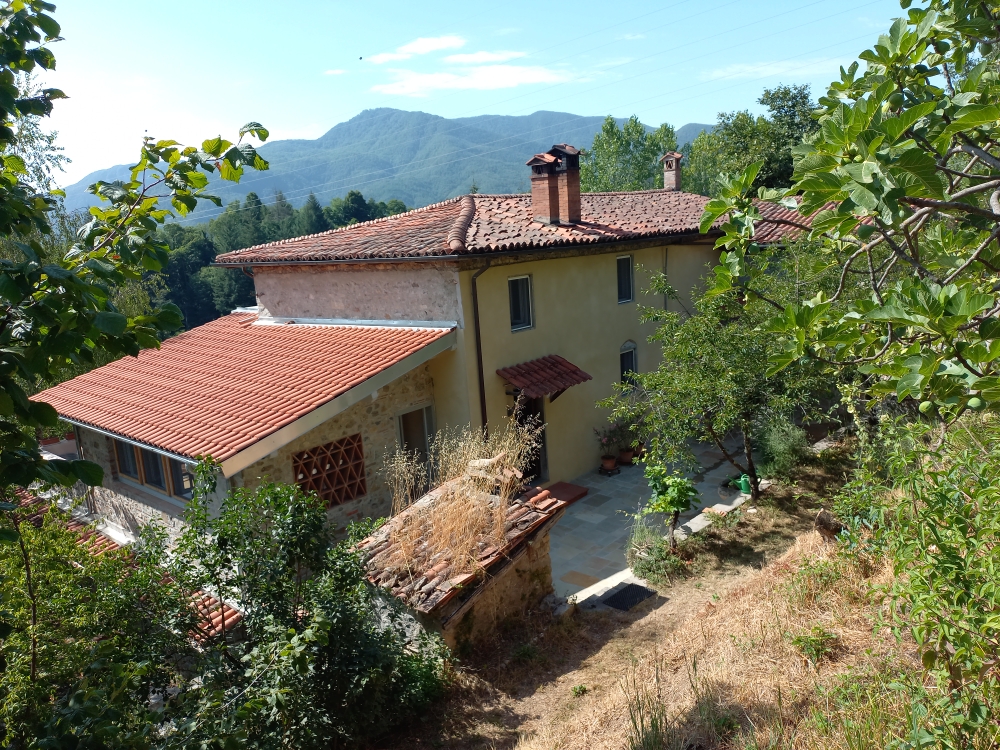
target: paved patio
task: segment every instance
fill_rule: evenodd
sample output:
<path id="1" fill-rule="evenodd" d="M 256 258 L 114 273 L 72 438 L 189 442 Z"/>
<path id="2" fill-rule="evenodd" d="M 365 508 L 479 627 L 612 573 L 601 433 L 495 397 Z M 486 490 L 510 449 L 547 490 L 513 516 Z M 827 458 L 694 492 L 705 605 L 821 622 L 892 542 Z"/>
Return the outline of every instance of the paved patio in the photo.
<path id="1" fill-rule="evenodd" d="M 564 597 L 571 595 L 627 568 L 625 550 L 633 519 L 622 512 L 634 513 L 651 496 L 641 465 L 621 467 L 621 473 L 607 478 L 596 471 L 574 479 L 571 483 L 589 488 L 589 494 L 571 505 L 553 529 L 550 536 L 553 581 L 556 595 Z M 695 516 L 705 507 L 734 498 L 739 492 L 734 488 L 723 486 L 737 472 L 715 447 L 699 446 L 694 452 L 704 470 L 692 475 L 700 495 L 691 510 L 681 515 L 682 524 Z"/>

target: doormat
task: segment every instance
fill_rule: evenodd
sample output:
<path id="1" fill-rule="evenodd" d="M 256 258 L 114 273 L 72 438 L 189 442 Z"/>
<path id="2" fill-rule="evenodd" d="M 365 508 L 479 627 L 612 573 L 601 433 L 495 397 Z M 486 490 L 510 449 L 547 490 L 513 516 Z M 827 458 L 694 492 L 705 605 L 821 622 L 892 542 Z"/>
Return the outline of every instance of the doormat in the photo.
<path id="1" fill-rule="evenodd" d="M 607 597 L 600 599 L 602 603 L 610 607 L 623 611 L 628 611 L 641 602 L 654 595 L 655 591 L 634 583 L 630 583 L 621 589 Z"/>

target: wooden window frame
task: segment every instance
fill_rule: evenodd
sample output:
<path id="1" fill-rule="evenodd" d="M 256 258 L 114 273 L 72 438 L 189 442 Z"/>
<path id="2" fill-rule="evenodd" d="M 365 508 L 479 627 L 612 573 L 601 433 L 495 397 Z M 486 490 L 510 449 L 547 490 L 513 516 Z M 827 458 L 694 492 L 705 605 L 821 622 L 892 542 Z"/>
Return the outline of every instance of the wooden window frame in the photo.
<path id="1" fill-rule="evenodd" d="M 176 502 L 185 502 L 190 499 L 177 492 L 174 483 L 172 461 L 182 465 L 181 471 L 193 475 L 189 469 L 185 469 L 189 464 L 178 461 L 155 451 L 118 439 L 112 439 L 114 448 L 113 455 L 113 474 L 117 474 L 116 481 L 123 481 L 130 484 L 138 484 L 144 489 L 167 497 Z M 142 456 L 143 449 L 159 459 L 162 474 L 164 478 L 164 487 L 147 483 L 145 468 Z M 137 469 L 138 477 L 122 472 L 119 456 L 118 450 L 131 450 Z"/>

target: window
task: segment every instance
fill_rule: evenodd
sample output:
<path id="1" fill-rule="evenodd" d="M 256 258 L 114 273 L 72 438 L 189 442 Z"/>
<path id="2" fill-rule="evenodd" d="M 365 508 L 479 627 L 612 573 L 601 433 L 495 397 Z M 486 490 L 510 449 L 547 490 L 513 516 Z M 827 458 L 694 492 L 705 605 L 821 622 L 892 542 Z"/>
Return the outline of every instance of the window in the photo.
<path id="1" fill-rule="evenodd" d="M 531 285 L 529 276 L 513 277 L 508 280 L 509 290 L 511 331 L 515 331 L 532 327 Z"/>
<path id="2" fill-rule="evenodd" d="M 399 436 L 401 446 L 407 450 L 417 452 L 423 460 L 427 460 L 430 444 L 433 438 L 434 430 L 432 408 L 429 406 L 400 415 L 399 420 Z"/>
<path id="3" fill-rule="evenodd" d="M 139 471 L 135 453 L 135 447 L 131 445 L 115 439 L 115 449 L 117 460 L 119 473 L 137 480 L 139 479 Z"/>
<path id="4" fill-rule="evenodd" d="M 329 505 L 341 504 L 367 494 L 362 435 L 355 434 L 334 442 L 295 454 L 292 458 L 294 475 L 297 483 L 304 492 L 314 492 Z"/>
<path id="5" fill-rule="evenodd" d="M 617 258 L 617 276 L 618 298 L 618 303 L 624 303 L 633 301 L 634 296 L 633 287 L 633 273 L 632 256 L 621 256 Z"/>
<path id="6" fill-rule="evenodd" d="M 158 488 L 156 489 L 166 490 L 166 480 L 163 465 L 163 456 L 145 449 L 140 449 L 140 453 L 142 458 L 143 478 L 143 483 Z"/>
<path id="7" fill-rule="evenodd" d="M 628 341 L 621 347 L 620 354 L 621 383 L 631 383 L 633 380 L 633 374 L 638 372 L 636 350 L 636 345 L 633 341 Z"/>
<path id="8" fill-rule="evenodd" d="M 172 495 L 185 499 L 191 499 L 193 494 L 194 478 L 188 469 L 187 465 L 180 462 L 174 459 L 168 459 L 170 470 Z"/>
<path id="9" fill-rule="evenodd" d="M 148 449 L 138 447 L 120 440 L 114 440 L 114 446 L 119 474 L 156 490 L 181 499 L 189 499 L 193 496 L 194 478 L 187 464 L 175 459 L 169 458 Z"/>

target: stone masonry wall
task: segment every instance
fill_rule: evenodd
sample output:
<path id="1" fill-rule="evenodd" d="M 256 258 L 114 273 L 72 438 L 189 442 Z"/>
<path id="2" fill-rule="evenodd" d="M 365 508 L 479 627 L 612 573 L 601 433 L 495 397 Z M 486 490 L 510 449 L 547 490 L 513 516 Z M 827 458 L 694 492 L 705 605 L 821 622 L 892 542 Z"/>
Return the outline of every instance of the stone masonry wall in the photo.
<path id="1" fill-rule="evenodd" d="M 360 432 L 363 440 L 367 495 L 330 508 L 329 516 L 339 529 L 343 529 L 348 522 L 364 518 L 386 516 L 391 512 L 391 495 L 382 476 L 383 459 L 387 453 L 395 449 L 398 437 L 397 418 L 400 414 L 431 404 L 433 399 L 432 381 L 426 365 L 410 372 L 380 390 L 376 399 L 367 398 L 235 475 L 230 481 L 236 486 L 253 488 L 266 481 L 294 484 L 292 456 L 296 453 L 329 443 Z"/>
<path id="2" fill-rule="evenodd" d="M 395 449 L 397 441 L 397 417 L 401 414 L 432 403 L 432 381 L 425 364 L 381 389 L 375 399 L 367 398 L 267 457 L 253 464 L 229 479 L 230 486 L 253 488 L 268 480 L 283 483 L 294 483 L 291 455 L 360 432 L 363 437 L 367 492 L 365 496 L 330 509 L 330 518 L 340 530 L 351 520 L 388 515 L 391 509 L 391 497 L 381 474 L 383 459 L 387 452 Z M 152 523 L 162 524 L 171 538 L 177 538 L 182 528 L 183 507 L 134 484 L 114 478 L 113 444 L 111 438 L 81 427 L 79 431 L 83 457 L 102 466 L 105 474 L 103 485 L 91 489 L 91 510 L 126 533 L 135 534 L 142 526 Z"/>
<path id="3" fill-rule="evenodd" d="M 339 318 L 358 320 L 413 320 L 444 321 L 461 320 L 457 272 L 452 268 L 424 264 L 404 266 L 371 264 L 362 266 L 256 267 L 254 277 L 257 299 L 265 314 L 276 317 Z"/>
<path id="4" fill-rule="evenodd" d="M 550 551 L 550 531 L 555 522 L 550 522 L 539 534 L 526 543 L 525 551 L 496 575 L 485 582 L 466 608 L 449 617 L 445 622 L 425 617 L 421 619 L 441 632 L 447 645 L 461 654 L 476 642 L 496 632 L 497 625 L 507 619 L 519 617 L 553 591 Z"/>
<path id="5" fill-rule="evenodd" d="M 128 534 L 136 534 L 142 526 L 152 523 L 160 523 L 172 538 L 179 534 L 182 526 L 180 518 L 183 511 L 181 507 L 129 483 L 114 478 L 113 442 L 111 438 L 81 427 L 79 431 L 82 457 L 99 464 L 104 469 L 104 480 L 101 486 L 91 488 L 91 510 L 112 524 Z"/>

